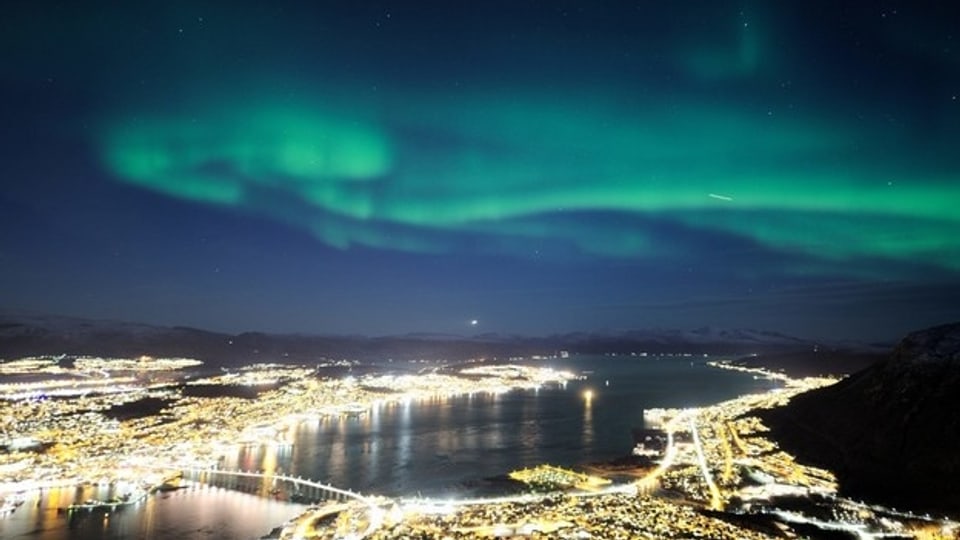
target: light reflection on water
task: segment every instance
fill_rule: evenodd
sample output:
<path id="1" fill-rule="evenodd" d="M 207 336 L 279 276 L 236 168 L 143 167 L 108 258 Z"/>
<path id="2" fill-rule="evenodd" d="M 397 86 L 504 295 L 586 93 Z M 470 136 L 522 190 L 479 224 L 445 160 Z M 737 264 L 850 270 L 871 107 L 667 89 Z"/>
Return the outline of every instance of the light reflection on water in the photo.
<path id="1" fill-rule="evenodd" d="M 364 415 L 326 418 L 293 426 L 285 436 L 294 444 L 246 447 L 226 459 L 223 467 L 267 471 L 300 476 L 367 493 L 393 495 L 421 493 L 425 495 L 474 493 L 489 487 L 484 480 L 519 468 L 545 462 L 567 466 L 620 457 L 632 448 L 631 428 L 643 426 L 643 408 L 692 406 L 714 403 L 746 392 L 767 390 L 772 384 L 740 373 L 714 369 L 686 359 L 641 359 L 596 357 L 567 360 L 566 369 L 592 371 L 589 381 L 574 381 L 563 387 L 499 394 L 479 394 L 396 403 L 382 403 Z M 90 498 L 104 499 L 117 494 L 70 489 L 46 492 L 38 508 L 35 499 L 26 503 L 11 516 L 0 520 L 0 538 L 47 540 L 110 538 L 142 538 L 146 540 L 257 538 L 299 512 L 303 507 L 245 493 L 213 488 L 173 492 L 150 497 L 137 506 L 115 513 L 108 518 L 88 516 L 71 527 L 57 508 Z M 267 482 L 252 491 L 268 496 L 273 486 Z M 588 387 L 594 389 L 594 397 L 587 402 L 581 393 Z"/>
<path id="2" fill-rule="evenodd" d="M 521 467 L 547 462 L 567 466 L 619 457 L 631 451 L 633 428 L 643 426 L 643 409 L 654 407 L 682 407 L 715 403 L 749 391 L 767 390 L 772 383 L 741 374 L 707 367 L 702 359 L 589 357 L 567 360 L 566 369 L 592 372 L 588 380 L 532 391 L 491 394 L 480 393 L 444 398 L 382 403 L 364 415 L 330 418 L 301 424 L 290 433 L 296 451 L 281 455 L 282 447 L 246 447 L 225 462 L 225 467 L 251 468 L 249 464 L 261 464 L 268 454 L 276 456 L 276 467 L 283 472 L 365 492 L 392 495 L 419 493 L 426 495 L 461 494 L 485 487 L 487 479 Z M 593 397 L 587 401 L 582 391 L 592 389 Z"/>
<path id="3" fill-rule="evenodd" d="M 73 539 L 80 540 L 113 539 L 169 540 L 191 538 L 214 540 L 256 539 L 268 533 L 271 529 L 301 512 L 306 507 L 219 488 L 200 488 L 153 495 L 137 504 L 110 512 L 100 510 L 62 513 L 57 510 L 92 498 L 102 500 L 122 494 L 117 489 L 88 487 L 84 488 L 63 488 L 31 493 L 25 503 L 11 515 L 0 520 L 0 539 L 56 540 Z"/>

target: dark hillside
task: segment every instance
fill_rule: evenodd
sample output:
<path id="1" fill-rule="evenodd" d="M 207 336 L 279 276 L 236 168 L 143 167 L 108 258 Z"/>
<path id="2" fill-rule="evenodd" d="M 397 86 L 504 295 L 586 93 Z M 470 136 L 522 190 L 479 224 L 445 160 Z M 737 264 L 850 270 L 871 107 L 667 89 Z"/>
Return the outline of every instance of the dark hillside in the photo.
<path id="1" fill-rule="evenodd" d="M 902 340 L 888 357 L 832 386 L 802 394 L 785 407 L 768 411 L 765 416 L 783 447 L 803 460 L 826 467 L 838 475 L 842 491 L 847 495 L 865 497 L 902 507 L 960 514 L 960 353 L 960 322 L 912 333 Z"/>

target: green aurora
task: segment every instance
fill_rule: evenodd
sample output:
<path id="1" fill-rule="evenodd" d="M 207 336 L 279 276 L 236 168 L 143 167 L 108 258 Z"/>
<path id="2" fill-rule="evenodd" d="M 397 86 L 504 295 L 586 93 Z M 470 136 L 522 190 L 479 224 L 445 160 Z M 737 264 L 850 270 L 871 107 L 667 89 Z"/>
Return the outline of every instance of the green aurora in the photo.
<path id="1" fill-rule="evenodd" d="M 5 107 L 0 199 L 0 272 L 6 308 L 218 329 L 383 334 L 426 331 L 532 333 L 710 325 L 769 329 L 797 335 L 881 340 L 960 317 L 960 53 L 954 4 L 879 2 L 629 2 L 596 0 L 312 2 L 197 2 L 157 3 L 25 2 L 5 6 L 0 106 Z"/>
<path id="2" fill-rule="evenodd" d="M 403 95 L 400 106 L 389 108 L 361 102 L 331 108 L 263 99 L 231 100 L 228 107 L 201 100 L 180 114 L 122 116 L 107 123 L 102 139 L 104 160 L 118 179 L 165 194 L 208 204 L 234 207 L 307 229 L 327 245 L 344 248 L 354 245 L 419 252 L 446 252 L 457 248 L 451 234 L 480 235 L 493 250 L 520 238 L 568 244 L 581 253 L 630 258 L 662 255 L 666 247 L 642 227 L 614 230 L 573 218 L 560 223 L 549 216 L 582 212 L 615 212 L 736 236 L 771 248 L 829 261 L 864 259 L 923 262 L 946 269 L 960 270 L 960 180 L 949 171 L 911 166 L 906 156 L 885 152 L 899 143 L 894 135 L 879 139 L 868 130 L 830 122 L 828 118 L 781 119 L 751 107 L 708 106 L 691 98 L 681 103 L 619 103 L 598 93 L 539 99 L 529 92 L 487 93 L 459 97 Z M 385 108 L 395 111 L 388 115 L 365 112 Z"/>

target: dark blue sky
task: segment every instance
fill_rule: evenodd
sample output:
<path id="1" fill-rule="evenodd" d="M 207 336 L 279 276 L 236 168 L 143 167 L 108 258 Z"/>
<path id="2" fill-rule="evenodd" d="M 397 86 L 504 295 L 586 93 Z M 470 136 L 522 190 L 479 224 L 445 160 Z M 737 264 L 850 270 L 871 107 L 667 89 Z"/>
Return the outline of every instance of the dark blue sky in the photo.
<path id="1" fill-rule="evenodd" d="M 960 13 L 948 2 L 700 2 L 409 2 L 171 3 L 155 6 L 36 2 L 6 10 L 0 34 L 5 60 L 0 74 L 2 165 L 0 260 L 2 308 L 238 331 L 386 334 L 412 331 L 543 334 L 575 330 L 716 326 L 772 329 L 808 337 L 892 339 L 909 329 L 960 318 L 960 51 Z"/>

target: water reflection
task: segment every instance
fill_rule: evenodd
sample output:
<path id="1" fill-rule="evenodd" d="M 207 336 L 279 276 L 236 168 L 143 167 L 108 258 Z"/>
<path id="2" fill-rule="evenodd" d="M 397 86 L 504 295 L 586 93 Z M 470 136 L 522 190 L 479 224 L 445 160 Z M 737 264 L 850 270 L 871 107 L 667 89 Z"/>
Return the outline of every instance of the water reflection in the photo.
<path id="1" fill-rule="evenodd" d="M 264 475 L 275 475 L 277 471 L 278 454 L 279 454 L 277 447 L 272 447 L 272 451 L 264 451 L 260 469 Z M 260 485 L 258 493 L 261 497 L 269 496 L 273 486 L 264 481 Z"/>
<path id="2" fill-rule="evenodd" d="M 65 540 L 123 539 L 168 540 L 184 538 L 202 538 L 212 540 L 255 539 L 302 511 L 305 507 L 258 497 L 254 495 L 216 488 L 193 489 L 153 495 L 134 505 L 113 510 L 67 511 L 69 505 L 91 499 L 103 500 L 124 494 L 126 488 L 122 486 L 83 486 L 79 488 L 70 487 L 30 492 L 25 502 L 12 514 L 0 520 L 0 538 L 13 538 L 35 540 Z"/>
<path id="3" fill-rule="evenodd" d="M 277 469 L 361 491 L 396 495 L 420 492 L 435 495 L 464 492 L 464 488 L 514 469 L 546 462 L 569 466 L 622 456 L 632 449 L 631 429 L 643 425 L 643 408 L 714 403 L 748 391 L 766 390 L 771 383 L 685 361 L 650 359 L 638 360 L 595 358 L 572 363 L 574 372 L 589 367 L 591 379 L 533 391 L 501 394 L 469 394 L 455 397 L 380 403 L 363 415 L 328 418 L 291 431 L 294 444 L 292 453 L 266 447 L 256 451 L 275 452 Z M 603 386 L 604 380 L 616 380 L 617 385 Z M 594 392 L 586 398 L 583 392 L 589 388 Z M 243 464 L 245 451 L 238 456 Z M 602 385 L 602 396 L 596 391 Z"/>
<path id="4" fill-rule="evenodd" d="M 573 360 L 563 368 L 596 371 L 589 381 L 575 381 L 564 387 L 546 387 L 538 391 L 471 395 L 394 404 L 384 402 L 363 415 L 321 419 L 291 426 L 283 435 L 292 445 L 248 446 L 225 458 L 223 468 L 273 471 L 320 480 L 344 488 L 389 495 L 426 494 L 463 494 L 482 488 L 483 479 L 544 462 L 566 466 L 619 457 L 632 448 L 631 428 L 642 426 L 644 407 L 684 407 L 718 402 L 749 391 L 767 390 L 772 384 L 733 372 L 716 370 L 686 361 L 595 358 Z M 140 538 L 158 540 L 200 537 L 207 539 L 257 538 L 296 513 L 301 507 L 245 493 L 210 487 L 149 497 L 142 505 L 109 515 L 83 520 L 71 531 L 57 509 L 87 498 L 110 498 L 111 494 L 97 492 L 95 485 L 80 489 L 52 490 L 23 505 L 14 515 L 0 521 L 0 537 L 39 540 L 114 538 Z M 233 487 L 253 493 L 270 494 L 272 482 L 236 480 Z M 606 380 L 617 381 L 585 401 L 581 392 Z"/>
<path id="5" fill-rule="evenodd" d="M 593 417 L 593 406 L 594 392 L 590 387 L 582 391 L 583 403 L 583 416 L 582 421 L 583 427 L 581 437 L 581 444 L 585 447 L 592 446 L 594 438 Z"/>
<path id="6" fill-rule="evenodd" d="M 396 423 L 396 429 L 399 434 L 398 457 L 398 464 L 400 468 L 409 467 L 411 459 L 411 440 L 412 436 L 411 421 L 412 400 L 408 399 L 403 401 L 401 408 L 401 415 L 398 423 Z"/>

